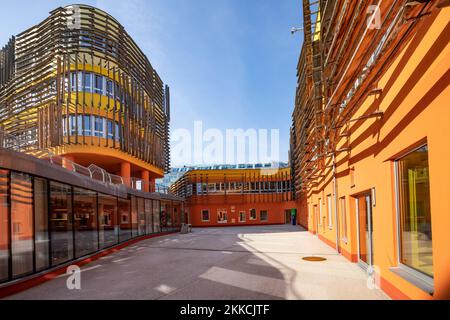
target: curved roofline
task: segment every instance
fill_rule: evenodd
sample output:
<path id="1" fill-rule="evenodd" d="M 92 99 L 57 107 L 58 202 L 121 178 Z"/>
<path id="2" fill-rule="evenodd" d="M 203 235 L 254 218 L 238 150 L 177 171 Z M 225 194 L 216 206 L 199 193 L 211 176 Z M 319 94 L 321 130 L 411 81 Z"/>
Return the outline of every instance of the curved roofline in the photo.
<path id="1" fill-rule="evenodd" d="M 73 4 L 67 5 L 63 7 L 65 9 L 70 7 L 77 6 L 89 8 L 97 10 L 103 13 L 111 18 L 117 23 L 122 26 L 122 24 L 114 17 L 110 14 L 104 10 L 97 7 L 92 6 L 92 5 L 83 4 L 77 3 L 79 4 Z"/>

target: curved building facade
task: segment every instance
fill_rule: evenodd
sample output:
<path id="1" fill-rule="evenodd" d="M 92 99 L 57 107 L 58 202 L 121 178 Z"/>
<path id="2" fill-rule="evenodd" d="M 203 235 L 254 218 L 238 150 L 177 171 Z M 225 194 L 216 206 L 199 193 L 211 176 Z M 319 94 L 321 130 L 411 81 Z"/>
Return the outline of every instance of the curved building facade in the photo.
<path id="1" fill-rule="evenodd" d="M 170 165 L 169 138 L 170 104 L 169 91 L 147 58 L 120 23 L 102 10 L 84 5 L 72 5 L 52 11 L 46 20 L 13 38 L 0 52 L 0 129 L 13 137 L 20 150 L 38 156 L 45 155 L 42 150 L 68 159 L 84 166 L 95 164 L 113 174 L 119 175 L 126 179 L 138 178 L 148 182 L 149 187 L 168 170 Z"/>

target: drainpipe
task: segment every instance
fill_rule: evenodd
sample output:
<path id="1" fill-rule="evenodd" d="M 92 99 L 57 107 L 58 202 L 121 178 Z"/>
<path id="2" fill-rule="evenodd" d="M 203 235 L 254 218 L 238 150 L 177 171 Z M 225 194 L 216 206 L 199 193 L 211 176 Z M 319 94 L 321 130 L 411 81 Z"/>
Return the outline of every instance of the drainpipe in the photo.
<path id="1" fill-rule="evenodd" d="M 333 153 L 333 187 L 335 207 L 335 222 L 336 242 L 336 250 L 339 254 L 340 252 L 339 239 L 339 222 L 338 218 L 339 218 L 338 197 L 338 189 L 337 180 L 336 173 L 337 175 L 336 160 L 336 155 L 337 154 Z"/>

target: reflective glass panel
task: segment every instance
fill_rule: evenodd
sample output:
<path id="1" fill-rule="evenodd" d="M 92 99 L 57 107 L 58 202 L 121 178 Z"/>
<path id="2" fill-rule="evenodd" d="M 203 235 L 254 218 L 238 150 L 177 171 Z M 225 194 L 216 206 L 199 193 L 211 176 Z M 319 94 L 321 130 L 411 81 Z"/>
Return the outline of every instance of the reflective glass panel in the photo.
<path id="1" fill-rule="evenodd" d="M 432 237 L 431 210 L 430 199 L 430 184 L 428 154 L 428 147 L 425 146 L 408 155 L 397 162 L 398 174 L 398 186 L 400 217 L 401 249 L 401 263 L 410 267 L 431 277 L 434 277 L 433 264 Z"/>

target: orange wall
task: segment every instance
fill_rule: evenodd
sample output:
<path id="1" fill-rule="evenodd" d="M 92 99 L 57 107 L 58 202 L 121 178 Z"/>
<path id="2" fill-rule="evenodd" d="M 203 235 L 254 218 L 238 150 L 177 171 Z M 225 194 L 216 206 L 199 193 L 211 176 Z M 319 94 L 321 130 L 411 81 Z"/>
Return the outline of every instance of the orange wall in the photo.
<path id="1" fill-rule="evenodd" d="M 382 117 L 352 123 L 350 141 L 351 152 L 340 153 L 337 159 L 337 198 L 345 197 L 345 215 L 347 222 L 348 241 L 342 240 L 340 229 L 339 245 L 343 254 L 352 260 L 357 255 L 356 196 L 361 193 L 376 188 L 376 205 L 373 209 L 375 265 L 380 269 L 382 288 L 394 298 L 427 299 L 450 299 L 450 218 L 448 206 L 450 171 L 448 167 L 450 156 L 450 87 L 450 7 L 440 10 L 435 10 L 421 22 L 417 28 L 417 32 L 395 59 L 392 65 L 376 85 L 383 91 L 381 95 L 367 98 L 354 117 L 372 113 L 377 108 L 385 113 Z M 421 142 L 428 142 L 429 152 L 430 182 L 435 292 L 434 297 L 392 272 L 389 268 L 398 266 L 398 254 L 395 172 L 392 160 L 401 153 L 409 150 Z M 342 214 L 339 207 L 335 207 L 332 173 L 329 169 L 320 185 L 308 193 L 297 205 L 300 211 L 301 219 L 308 221 L 310 231 L 319 231 L 321 239 L 334 247 L 336 241 L 336 209 Z M 323 218 L 327 212 L 327 195 L 332 195 L 333 228 L 329 228 L 327 223 L 323 225 Z M 316 230 L 314 212 L 314 205 L 322 208 L 322 225 Z M 346 141 L 342 141 L 337 149 L 344 148 Z M 342 216 L 337 224 L 342 228 Z M 350 169 L 354 170 L 354 178 L 351 177 Z"/>
<path id="2" fill-rule="evenodd" d="M 228 199 L 228 201 L 224 202 L 211 201 L 206 203 L 187 204 L 186 210 L 189 214 L 190 224 L 196 227 L 232 226 L 243 225 L 253 225 L 276 224 L 285 224 L 286 220 L 285 211 L 295 208 L 295 203 L 291 202 L 244 202 L 237 200 Z M 228 224 L 218 223 L 217 216 L 218 210 L 226 210 L 228 215 Z M 210 214 L 210 221 L 203 223 L 201 214 L 202 210 L 209 210 Z M 260 220 L 260 210 L 268 210 L 268 221 L 264 222 Z M 256 209 L 257 213 L 257 220 L 250 220 L 250 209 Z M 244 223 L 239 222 L 239 213 L 242 211 L 246 213 L 246 222 Z M 212 196 L 207 197 L 212 199 Z"/>

